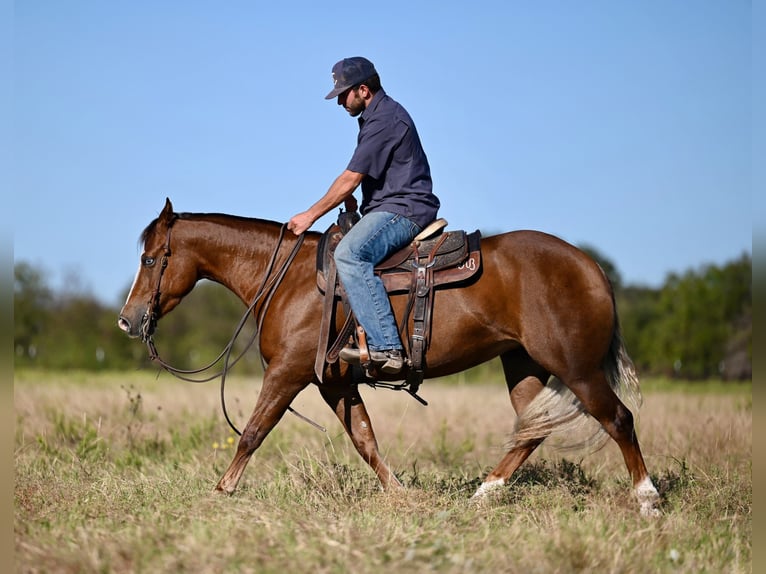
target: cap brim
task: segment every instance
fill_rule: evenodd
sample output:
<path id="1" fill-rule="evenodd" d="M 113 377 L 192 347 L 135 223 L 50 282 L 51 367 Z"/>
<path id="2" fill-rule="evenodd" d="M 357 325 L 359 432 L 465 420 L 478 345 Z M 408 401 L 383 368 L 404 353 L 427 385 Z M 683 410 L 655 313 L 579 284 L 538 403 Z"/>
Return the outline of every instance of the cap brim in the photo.
<path id="1" fill-rule="evenodd" d="M 325 98 L 327 100 L 333 99 L 345 91 L 349 89 L 349 87 L 336 87 L 336 88 L 326 95 Z"/>

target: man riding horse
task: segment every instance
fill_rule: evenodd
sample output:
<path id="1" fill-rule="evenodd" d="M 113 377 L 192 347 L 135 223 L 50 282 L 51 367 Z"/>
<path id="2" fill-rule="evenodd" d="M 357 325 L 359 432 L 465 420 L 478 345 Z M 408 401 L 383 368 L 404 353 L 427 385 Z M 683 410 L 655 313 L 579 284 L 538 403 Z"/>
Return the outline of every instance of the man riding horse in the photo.
<path id="1" fill-rule="evenodd" d="M 338 275 L 357 321 L 366 334 L 370 360 L 382 373 L 398 374 L 404 366 L 403 348 L 385 287 L 373 268 L 388 256 L 409 244 L 426 225 L 435 219 L 440 203 L 433 191 L 429 164 L 414 124 L 406 110 L 382 89 L 379 76 L 371 62 L 363 57 L 351 57 L 337 62 L 332 70 L 334 88 L 325 98 L 334 99 L 360 122 L 357 146 L 347 167 L 334 181 L 325 195 L 307 210 L 292 217 L 287 228 L 297 235 L 307 231 L 315 221 L 343 202 L 347 211 L 356 212 L 357 204 L 352 192 L 361 184 L 362 189 L 361 218 L 341 240 L 334 255 Z M 348 347 L 341 351 L 340 358 L 349 363 L 360 363 L 360 349 Z"/>

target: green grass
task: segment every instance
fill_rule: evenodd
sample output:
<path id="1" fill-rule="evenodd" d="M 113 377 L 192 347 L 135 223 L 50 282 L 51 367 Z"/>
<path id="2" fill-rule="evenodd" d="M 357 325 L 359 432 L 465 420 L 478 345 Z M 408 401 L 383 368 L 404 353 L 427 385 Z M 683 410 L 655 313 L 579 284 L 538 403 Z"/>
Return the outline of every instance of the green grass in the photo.
<path id="1" fill-rule="evenodd" d="M 234 496 L 213 494 L 212 489 L 232 458 L 231 434 L 219 410 L 217 385 L 194 385 L 141 373 L 100 375 L 20 372 L 15 380 L 15 536 L 17 572 L 378 572 L 389 569 L 399 572 L 752 572 L 752 405 L 749 386 L 737 385 L 691 392 L 648 382 L 638 432 L 651 474 L 663 496 L 663 516 L 656 520 L 641 518 L 629 493 L 629 480 L 617 447 L 611 443 L 597 453 L 563 456 L 543 447 L 515 474 L 513 483 L 477 505 L 469 500 L 485 473 L 500 460 L 514 419 L 503 384 L 426 382 L 422 394 L 431 404 L 424 408 L 404 394 L 374 389 L 363 392 L 383 454 L 407 488 L 404 493 L 381 493 L 373 472 L 362 462 L 314 388 L 307 389 L 292 406 L 328 428 L 325 435 L 288 413 L 253 457 Z M 236 422 L 243 423 L 256 396 L 259 382 L 235 378 L 227 387 L 227 405 Z"/>

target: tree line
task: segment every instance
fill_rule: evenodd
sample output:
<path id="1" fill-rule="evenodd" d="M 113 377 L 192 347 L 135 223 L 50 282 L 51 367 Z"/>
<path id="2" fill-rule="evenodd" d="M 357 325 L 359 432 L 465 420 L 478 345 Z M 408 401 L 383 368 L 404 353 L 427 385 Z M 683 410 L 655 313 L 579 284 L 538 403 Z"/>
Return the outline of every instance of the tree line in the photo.
<path id="1" fill-rule="evenodd" d="M 630 354 L 642 375 L 660 375 L 689 380 L 719 378 L 727 380 L 752 378 L 752 260 L 748 254 L 722 265 L 709 265 L 680 274 L 670 274 L 659 289 L 623 284 L 616 266 L 593 248 L 583 247 L 604 269 L 614 287 L 623 336 Z M 92 295 L 81 290 L 57 291 L 51 288 L 48 278 L 42 269 L 22 261 L 14 264 L 14 332 L 15 366 L 55 369 L 112 370 L 156 368 L 149 359 L 146 347 L 136 340 L 131 340 L 115 326 L 119 309 L 101 303 Z M 195 368 L 214 360 L 230 339 L 244 311 L 244 306 L 235 296 L 221 286 L 206 281 L 199 284 L 172 313 L 160 321 L 155 337 L 158 350 L 163 359 L 180 368 Z M 262 366 L 255 344 L 237 365 L 237 373 L 260 373 Z M 243 350 L 253 333 L 252 325 L 239 336 L 238 351 Z"/>

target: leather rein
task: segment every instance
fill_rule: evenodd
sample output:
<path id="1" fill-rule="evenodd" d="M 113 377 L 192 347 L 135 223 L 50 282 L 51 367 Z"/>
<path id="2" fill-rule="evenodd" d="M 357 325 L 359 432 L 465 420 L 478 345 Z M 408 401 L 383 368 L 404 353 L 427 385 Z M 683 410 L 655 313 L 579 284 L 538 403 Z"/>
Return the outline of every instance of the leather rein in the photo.
<path id="1" fill-rule="evenodd" d="M 250 304 L 240 320 L 230 340 L 218 356 L 208 364 L 200 368 L 188 370 L 176 368 L 169 364 L 160 357 L 153 340 L 153 335 L 159 316 L 159 307 L 162 279 L 172 253 L 170 247 L 171 233 L 175 218 L 168 226 L 164 251 L 160 261 L 160 274 L 144 315 L 141 320 L 140 337 L 147 344 L 150 360 L 156 362 L 166 371 L 175 377 L 188 382 L 197 383 L 204 383 L 221 377 L 220 394 L 221 406 L 226 420 L 230 427 L 236 434 L 241 436 L 241 432 L 230 419 L 225 402 L 225 379 L 228 372 L 245 354 L 259 337 L 266 312 L 274 295 L 303 243 L 304 234 L 300 235 L 292 250 L 273 275 L 275 265 L 285 234 L 286 224 L 282 225 L 277 243 L 266 270 L 263 280 Z M 256 315 L 256 329 L 240 354 L 231 360 L 234 345 L 242 330 L 261 299 L 265 299 Z M 326 429 L 288 406 L 288 411 L 325 433 Z M 202 378 L 190 377 L 211 370 L 222 359 L 223 365 L 220 371 Z M 262 368 L 267 368 L 259 351 Z"/>

